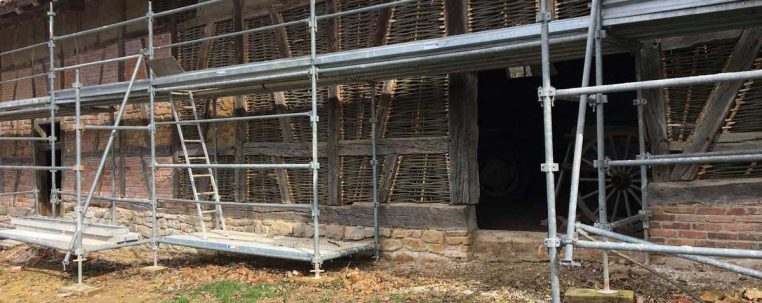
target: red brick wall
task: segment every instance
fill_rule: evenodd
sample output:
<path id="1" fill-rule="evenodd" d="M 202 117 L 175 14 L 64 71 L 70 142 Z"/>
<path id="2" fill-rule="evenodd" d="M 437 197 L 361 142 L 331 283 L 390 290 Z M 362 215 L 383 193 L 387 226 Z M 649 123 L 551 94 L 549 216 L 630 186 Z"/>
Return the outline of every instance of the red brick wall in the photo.
<path id="1" fill-rule="evenodd" d="M 685 203 L 685 204 L 653 205 L 652 210 L 653 214 L 651 228 L 651 235 L 654 242 L 673 245 L 682 245 L 727 248 L 762 249 L 762 205 L 755 203 L 725 203 L 714 205 Z"/>

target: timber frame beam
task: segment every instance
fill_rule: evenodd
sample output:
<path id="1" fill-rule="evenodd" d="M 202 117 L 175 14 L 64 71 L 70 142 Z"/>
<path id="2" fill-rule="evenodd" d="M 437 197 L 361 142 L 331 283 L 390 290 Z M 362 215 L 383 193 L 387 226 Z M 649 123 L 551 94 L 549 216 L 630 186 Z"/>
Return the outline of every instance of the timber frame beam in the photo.
<path id="1" fill-rule="evenodd" d="M 722 82 L 715 85 L 698 119 L 696 129 L 686 142 L 683 153 L 687 154 L 705 152 L 710 150 L 716 143 L 728 113 L 737 96 L 739 90 L 745 82 L 743 79 L 738 81 Z M 743 31 L 724 68 L 724 72 L 736 72 L 749 70 L 753 64 L 762 44 L 762 28 L 751 28 Z M 693 180 L 696 174 L 696 165 L 678 164 L 673 168 L 671 176 L 672 180 Z"/>

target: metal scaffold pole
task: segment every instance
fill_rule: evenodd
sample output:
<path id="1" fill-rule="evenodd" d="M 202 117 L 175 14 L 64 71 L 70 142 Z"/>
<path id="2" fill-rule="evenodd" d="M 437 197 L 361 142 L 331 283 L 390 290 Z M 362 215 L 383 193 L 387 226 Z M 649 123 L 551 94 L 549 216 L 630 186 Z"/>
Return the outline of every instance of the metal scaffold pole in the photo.
<path id="1" fill-rule="evenodd" d="M 80 94 L 81 85 L 80 78 L 80 69 L 75 69 L 75 81 L 73 85 L 75 92 L 75 167 L 76 205 L 75 209 L 76 219 L 76 239 L 75 253 L 77 257 L 78 278 L 77 287 L 83 287 L 83 271 L 84 251 L 82 243 L 83 224 L 84 218 L 86 214 L 82 213 L 82 171 L 81 152 L 82 134 L 83 128 L 81 123 Z"/>
<path id="2" fill-rule="evenodd" d="M 319 168 L 318 155 L 318 133 L 317 126 L 318 120 L 317 93 L 317 83 L 318 71 L 315 65 L 317 58 L 316 36 L 317 32 L 316 15 L 316 0 L 310 0 L 310 14 L 309 21 L 310 43 L 310 70 L 311 92 L 311 106 L 312 110 L 310 118 L 311 122 L 312 138 L 312 160 L 311 164 L 312 174 L 312 209 L 311 213 L 313 224 L 313 262 L 314 267 L 313 271 L 316 278 L 320 278 L 322 261 L 320 252 L 319 235 L 319 218 L 318 173 Z"/>
<path id="3" fill-rule="evenodd" d="M 545 246 L 548 250 L 550 267 L 551 298 L 553 303 L 560 303 L 560 291 L 559 270 L 558 249 L 560 246 L 560 240 L 557 234 L 555 200 L 555 180 L 554 172 L 558 170 L 558 164 L 554 162 L 554 158 L 552 126 L 552 121 L 553 93 L 554 89 L 551 85 L 550 74 L 550 64 L 548 28 L 548 24 L 552 18 L 547 5 L 547 0 L 540 0 L 540 12 L 537 19 L 541 24 L 541 42 L 542 86 L 539 90 L 539 96 L 541 99 L 543 111 L 544 139 L 545 162 L 542 164 L 541 169 L 546 175 L 546 194 L 548 218 L 548 234 L 545 240 Z"/>
<path id="4" fill-rule="evenodd" d="M 371 125 L 371 150 L 372 180 L 372 184 L 374 229 L 374 255 L 377 260 L 381 257 L 380 244 L 380 234 L 379 211 L 380 203 L 378 195 L 378 171 L 377 148 L 377 124 L 378 120 L 376 106 L 376 83 L 371 81 L 371 117 L 370 121 Z"/>
<path id="5" fill-rule="evenodd" d="M 577 122 L 574 143 L 574 150 L 573 154 L 570 191 L 569 199 L 568 220 L 574 222 L 576 218 L 577 205 L 579 196 L 578 192 L 580 177 L 582 151 L 584 142 L 584 134 L 586 114 L 588 102 L 588 95 L 581 95 L 579 98 Z M 587 37 L 581 87 L 588 87 L 590 80 L 590 75 L 593 57 L 593 51 L 596 34 L 596 26 L 600 7 L 599 0 L 592 0 L 591 13 Z M 573 246 L 571 242 L 574 238 L 574 229 L 573 224 L 567 224 L 564 255 L 563 263 L 570 264 L 574 264 L 573 257 Z"/>
<path id="6" fill-rule="evenodd" d="M 55 119 L 57 107 L 55 101 L 55 49 L 54 21 L 55 15 L 53 1 L 49 3 L 48 19 L 49 41 L 48 40 L 49 58 L 48 82 L 50 107 L 50 126 L 49 141 L 51 149 L 51 166 L 56 166 L 56 130 Z M 50 198 L 52 217 L 57 217 L 57 195 L 56 172 L 55 170 L 50 170 L 51 176 L 51 185 Z"/>
<path id="7" fill-rule="evenodd" d="M 648 196 L 648 185 L 647 166 L 642 164 L 639 168 L 641 182 L 640 186 L 641 194 L 641 213 L 642 217 L 643 237 L 644 241 L 650 241 L 650 212 Z M 642 90 L 637 90 L 637 98 L 633 103 L 637 108 L 638 130 L 639 158 L 643 158 L 647 157 L 645 133 L 645 111 L 644 107 L 648 100 L 643 99 Z M 650 253 L 646 252 L 644 255 L 644 265 L 650 265 Z M 636 80 L 641 81 L 640 69 L 636 69 Z M 636 56 L 636 58 L 640 58 L 640 56 Z"/>
<path id="8" fill-rule="evenodd" d="M 591 26 L 595 23 L 595 71 L 596 85 L 603 85 L 603 66 L 602 45 L 603 33 L 601 29 L 600 4 L 594 1 L 593 6 L 598 5 L 597 13 L 591 17 Z M 596 94 L 595 98 L 596 124 L 596 143 L 597 157 L 598 161 L 603 161 L 605 157 L 604 118 L 604 106 L 606 99 L 604 95 L 600 94 Z M 602 167 L 597 167 L 598 202 L 599 208 L 598 213 L 600 226 L 607 226 L 608 217 L 606 182 L 606 168 Z M 602 250 L 602 268 L 603 292 L 610 292 L 609 260 L 607 250 Z M 568 224 L 568 228 L 574 228 L 575 219 L 569 219 L 572 221 Z M 579 172 L 577 172 L 576 178 L 579 179 Z M 603 241 L 608 241 L 604 236 Z"/>
<path id="9" fill-rule="evenodd" d="M 156 181 L 157 166 L 156 155 L 156 132 L 155 109 L 155 91 L 153 85 L 154 74 L 149 64 L 148 69 L 149 84 L 148 88 L 149 98 L 149 124 L 151 175 L 150 193 L 152 221 L 151 233 L 152 255 L 153 266 L 158 266 L 158 253 L 157 230 L 157 210 Z M 153 35 L 153 21 L 154 17 L 152 7 L 152 2 L 148 0 L 147 16 L 148 46 L 147 55 L 149 60 L 153 59 L 155 54 Z"/>

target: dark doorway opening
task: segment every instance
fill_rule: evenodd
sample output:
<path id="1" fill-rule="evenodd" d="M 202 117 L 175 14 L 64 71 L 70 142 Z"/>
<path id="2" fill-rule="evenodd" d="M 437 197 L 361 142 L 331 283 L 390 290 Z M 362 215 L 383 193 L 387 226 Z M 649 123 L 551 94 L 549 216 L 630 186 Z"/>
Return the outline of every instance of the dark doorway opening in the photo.
<path id="1" fill-rule="evenodd" d="M 51 156 L 51 147 L 49 143 L 45 142 L 39 142 L 35 143 L 36 165 L 41 166 L 62 166 L 62 152 L 61 139 L 62 135 L 60 128 L 60 123 L 55 123 L 56 140 L 55 163 L 53 163 Z M 37 171 L 37 184 L 39 191 L 39 201 L 37 213 L 44 216 L 48 216 L 52 215 L 51 194 L 51 187 L 53 179 L 53 174 L 49 171 L 45 170 Z M 51 132 L 51 124 L 47 123 L 39 125 L 42 130 L 49 136 Z M 62 172 L 56 172 L 55 177 L 57 188 L 61 189 L 62 176 Z"/>
<path id="2" fill-rule="evenodd" d="M 547 216 L 545 178 L 539 167 L 544 160 L 542 111 L 537 96 L 537 89 L 541 82 L 538 68 L 528 66 L 517 70 L 515 68 L 480 72 L 478 101 L 479 113 L 479 145 L 478 150 L 481 190 L 481 197 L 477 208 L 477 225 L 482 229 L 537 231 L 546 230 L 545 220 Z M 578 102 L 556 100 L 553 110 L 554 154 L 555 162 L 562 164 L 576 127 Z M 622 93 L 608 96 L 609 102 L 606 106 L 605 119 L 607 127 L 622 127 L 636 131 L 637 123 L 636 109 L 632 104 L 635 93 Z M 611 55 L 604 58 L 604 83 L 616 83 L 635 80 L 634 59 L 628 55 Z M 553 63 L 552 83 L 557 88 L 577 87 L 581 84 L 582 60 Z M 557 213 L 565 217 L 568 210 L 568 171 L 557 193 Z M 588 110 L 586 122 L 587 140 L 594 140 L 595 115 Z"/>

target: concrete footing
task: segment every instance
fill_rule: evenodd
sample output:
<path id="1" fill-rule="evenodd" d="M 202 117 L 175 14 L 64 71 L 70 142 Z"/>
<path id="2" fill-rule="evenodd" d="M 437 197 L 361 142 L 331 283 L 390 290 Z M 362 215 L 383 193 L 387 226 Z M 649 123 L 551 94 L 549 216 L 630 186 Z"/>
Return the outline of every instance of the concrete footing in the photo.
<path id="1" fill-rule="evenodd" d="M 564 295 L 564 301 L 570 303 L 633 303 L 635 300 L 634 292 L 629 290 L 613 290 L 606 292 L 594 289 L 583 289 L 573 288 L 566 291 Z"/>
<path id="2" fill-rule="evenodd" d="M 164 271 L 167 270 L 167 267 L 161 266 L 148 266 L 140 268 L 140 272 L 143 273 L 159 273 Z"/>
<path id="3" fill-rule="evenodd" d="M 103 290 L 101 288 L 84 285 L 74 285 L 68 286 L 59 289 L 58 297 L 68 297 L 73 296 L 88 297 L 96 294 Z"/>

